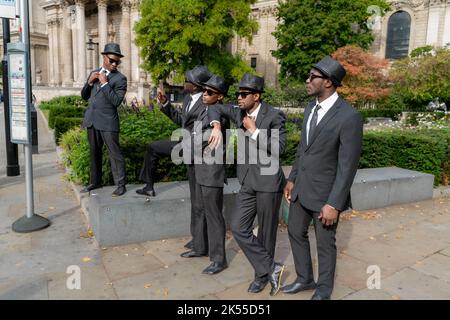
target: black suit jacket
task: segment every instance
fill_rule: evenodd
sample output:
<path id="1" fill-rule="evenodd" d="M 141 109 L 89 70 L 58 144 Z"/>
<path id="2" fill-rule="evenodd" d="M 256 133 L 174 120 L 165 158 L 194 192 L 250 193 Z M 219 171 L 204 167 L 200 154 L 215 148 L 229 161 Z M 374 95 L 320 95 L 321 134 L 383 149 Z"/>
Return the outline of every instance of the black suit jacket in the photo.
<path id="1" fill-rule="evenodd" d="M 301 204 L 308 209 L 319 212 L 324 205 L 328 204 L 341 211 L 347 209 L 350 199 L 350 191 L 358 165 L 362 148 L 363 122 L 361 114 L 343 99 L 339 97 L 333 107 L 329 110 L 318 124 L 309 144 L 306 144 L 306 124 L 316 102 L 312 102 L 306 107 L 301 135 L 301 139 L 294 164 L 288 180 L 295 184 L 291 194 L 291 201 L 298 199 Z"/>
<path id="2" fill-rule="evenodd" d="M 261 130 L 257 142 L 249 137 L 248 132 L 245 138 L 245 145 L 253 144 L 253 148 L 256 144 L 256 150 L 266 152 L 268 156 L 272 156 L 276 163 L 268 164 L 262 163 L 259 158 L 256 163 L 252 163 L 248 157 L 248 152 L 246 152 L 245 161 L 238 162 L 237 169 L 237 176 L 241 185 L 245 185 L 251 188 L 255 191 L 264 192 L 281 192 L 285 184 L 285 178 L 280 166 L 279 157 L 284 151 L 287 137 L 285 125 L 286 117 L 284 113 L 263 102 L 262 101 L 261 107 L 256 120 L 256 127 Z M 226 117 L 235 123 L 241 130 L 247 131 L 243 126 L 242 121 L 247 113 L 236 106 L 228 105 L 217 105 L 217 108 L 212 108 L 208 109 L 208 116 L 211 121 L 220 121 L 220 117 Z M 278 141 L 279 147 L 275 150 L 276 154 L 271 154 L 271 143 L 272 138 L 271 129 L 278 130 L 279 137 Z M 271 165 L 276 167 L 275 173 L 271 174 L 263 173 Z"/>
<path id="3" fill-rule="evenodd" d="M 222 162 L 220 163 L 205 163 L 205 160 L 200 163 L 195 163 L 195 174 L 197 183 L 203 186 L 214 187 L 223 187 L 226 182 L 225 166 L 226 156 L 225 149 L 226 151 L 226 130 L 230 128 L 230 121 L 222 116 L 221 121 L 221 128 L 223 137 Z M 220 106 L 220 104 L 216 104 L 207 107 L 203 106 L 198 118 L 196 121 L 192 131 L 192 145 L 196 144 L 195 140 L 202 144 L 202 153 L 206 148 L 209 142 L 204 140 L 202 136 L 209 138 L 210 134 L 207 133 L 212 130 L 210 124 L 211 122 L 208 116 L 207 110 L 213 108 Z M 216 150 L 210 150 L 213 157 L 214 157 Z"/>
<path id="4" fill-rule="evenodd" d="M 108 75 L 108 84 L 102 87 L 99 81 L 96 81 L 92 87 L 86 82 L 81 92 L 82 99 L 89 101 L 88 108 L 85 113 L 83 123 L 83 127 L 88 128 L 92 126 L 98 130 L 115 132 L 119 132 L 120 129 L 119 120 L 117 109 L 123 101 L 127 90 L 127 79 L 124 75 L 117 71 L 118 72 L 113 72 Z M 92 71 L 97 73 L 100 69 Z"/>
<path id="5" fill-rule="evenodd" d="M 189 95 L 186 95 L 184 99 L 183 104 L 181 110 L 178 109 L 172 106 L 170 102 L 167 104 L 162 106 L 161 111 L 165 114 L 176 124 L 181 127 L 191 131 L 193 127 L 195 122 L 204 108 L 202 101 L 202 97 L 200 97 L 192 107 L 188 113 L 187 109 L 189 105 Z"/>

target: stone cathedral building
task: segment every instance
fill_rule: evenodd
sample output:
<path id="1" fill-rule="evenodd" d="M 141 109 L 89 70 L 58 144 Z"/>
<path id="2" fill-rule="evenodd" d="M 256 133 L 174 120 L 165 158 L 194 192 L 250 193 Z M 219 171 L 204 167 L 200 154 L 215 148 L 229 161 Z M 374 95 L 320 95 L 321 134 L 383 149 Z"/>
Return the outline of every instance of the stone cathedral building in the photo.
<path id="1" fill-rule="evenodd" d="M 119 43 L 125 57 L 119 68 L 129 79 L 127 100 L 135 96 L 139 99 L 147 99 L 151 85 L 149 75 L 138 67 L 141 63 L 138 49 L 134 42 L 133 24 L 139 19 L 139 0 L 30 0 L 31 56 L 33 91 L 38 99 L 47 99 L 56 95 L 78 94 L 90 71 L 101 64 L 100 55 L 105 43 L 113 41 Z M 373 30 L 376 37 L 371 51 L 379 56 L 394 59 L 404 57 L 415 48 L 427 45 L 442 46 L 450 42 L 450 0 L 401 0 L 391 1 L 393 10 L 380 19 L 374 19 Z M 256 71 L 264 76 L 268 85 L 277 87 L 279 67 L 276 59 L 271 55 L 271 51 L 276 49 L 277 43 L 272 34 L 277 25 L 276 14 L 278 0 L 259 0 L 253 7 L 253 15 L 259 23 L 259 30 L 255 33 L 251 44 L 237 37 L 232 40 L 229 45 L 230 52 L 244 52 L 248 62 Z M 13 20 L 11 24 L 12 41 L 18 38 L 18 22 Z M 4 52 L 1 47 L 0 55 Z"/>

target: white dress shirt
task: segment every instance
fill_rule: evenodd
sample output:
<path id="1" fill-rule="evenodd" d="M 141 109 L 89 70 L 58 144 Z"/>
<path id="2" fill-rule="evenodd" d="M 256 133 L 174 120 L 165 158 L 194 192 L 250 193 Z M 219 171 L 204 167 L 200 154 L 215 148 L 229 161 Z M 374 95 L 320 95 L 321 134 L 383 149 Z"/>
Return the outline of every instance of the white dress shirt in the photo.
<path id="1" fill-rule="evenodd" d="M 197 102 L 203 94 L 202 92 L 198 92 L 200 93 L 192 94 L 191 97 L 191 101 L 188 107 L 187 106 L 187 111 L 188 113 L 191 109 Z"/>
<path id="2" fill-rule="evenodd" d="M 317 126 L 319 123 L 323 118 L 326 114 L 336 102 L 338 100 L 339 96 L 337 92 L 334 92 L 332 95 L 320 103 L 316 99 L 316 104 L 311 111 L 310 115 L 309 116 L 306 128 L 306 134 L 307 144 L 309 144 L 308 137 L 309 137 L 309 133 L 310 123 L 314 112 L 318 104 L 322 107 L 318 110 L 317 115 Z"/>
<path id="3" fill-rule="evenodd" d="M 258 115 L 261 107 L 261 104 L 258 105 L 258 106 L 251 114 L 247 113 L 247 116 L 253 118 L 255 122 L 256 120 Z M 251 138 L 254 140 L 256 140 L 258 135 L 260 131 L 257 127 L 256 129 L 252 135 Z"/>

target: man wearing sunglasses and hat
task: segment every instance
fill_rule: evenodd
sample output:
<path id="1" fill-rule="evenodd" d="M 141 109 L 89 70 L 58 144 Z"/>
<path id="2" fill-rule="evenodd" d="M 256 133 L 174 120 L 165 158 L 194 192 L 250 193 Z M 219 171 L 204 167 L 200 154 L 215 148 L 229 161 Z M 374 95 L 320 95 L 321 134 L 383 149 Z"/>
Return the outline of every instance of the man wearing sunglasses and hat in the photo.
<path id="1" fill-rule="evenodd" d="M 313 66 L 306 81 L 308 95 L 316 98 L 306 108 L 296 159 L 284 190 L 284 196 L 290 205 L 288 225 L 288 229 L 297 278 L 293 283 L 285 286 L 280 290 L 287 294 L 293 294 L 301 291 L 317 289 L 311 299 L 316 300 L 330 300 L 334 284 L 336 257 L 335 236 L 340 213 L 349 207 L 350 191 L 358 165 L 362 146 L 363 122 L 361 115 L 348 103 L 337 94 L 336 89 L 340 86 L 346 72 L 340 63 L 330 57 L 326 57 Z M 314 222 L 317 245 L 319 270 L 317 285 L 314 280 L 308 233 L 310 222 Z"/>
<path id="2" fill-rule="evenodd" d="M 191 132 L 195 122 L 200 114 L 203 110 L 202 100 L 203 90 L 202 84 L 208 81 L 213 74 L 205 66 L 199 65 L 190 70 L 188 70 L 185 75 L 184 91 L 186 93 L 181 110 L 174 108 L 165 95 L 159 88 L 156 95 L 161 107 L 161 111 L 167 115 L 174 123 Z M 143 188 L 136 190 L 137 194 L 148 196 L 156 196 L 154 188 L 155 178 L 155 170 L 158 162 L 161 157 L 170 157 L 173 149 L 180 143 L 179 141 L 162 140 L 155 141 L 148 145 L 140 175 L 140 180 L 145 182 L 146 184 Z M 194 235 L 194 226 L 203 209 L 202 205 L 195 197 L 195 190 L 196 184 L 193 160 L 191 164 L 187 164 L 187 171 L 190 189 L 191 207 L 191 234 Z M 195 256 L 204 256 L 207 251 L 207 243 L 199 243 L 197 247 L 201 247 L 201 252 Z M 184 246 L 190 249 L 194 248 L 193 242 L 190 241 Z M 204 237 L 196 237 L 201 240 Z"/>
<path id="3" fill-rule="evenodd" d="M 202 216 L 197 218 L 195 225 L 198 230 L 194 234 L 194 249 L 183 254 L 184 255 L 197 255 L 202 253 L 206 254 L 206 246 L 200 247 L 203 244 L 208 244 L 209 249 L 208 253 L 211 264 L 203 270 L 203 274 L 216 274 L 227 268 L 227 261 L 225 251 L 225 233 L 226 229 L 225 222 L 222 212 L 223 206 L 223 189 L 226 182 L 225 169 L 225 142 L 220 149 L 210 150 L 207 147 L 209 142 L 203 138 L 210 135 L 207 132 L 211 130 L 210 123 L 207 112 L 208 109 L 215 108 L 221 104 L 228 91 L 228 86 L 224 78 L 213 74 L 212 76 L 204 85 L 202 100 L 203 102 L 202 110 L 199 115 L 192 131 L 192 142 L 191 146 L 194 146 L 194 160 L 196 183 L 195 191 L 197 194 L 195 198 L 203 204 Z M 230 127 L 228 119 L 222 118 L 221 121 L 222 132 L 225 136 L 226 130 Z M 197 237 L 203 237 L 203 239 L 197 239 Z"/>
<path id="4" fill-rule="evenodd" d="M 250 74 L 245 74 L 239 82 L 239 90 L 236 95 L 239 106 L 226 105 L 208 109 L 208 115 L 215 129 L 210 139 L 212 148 L 223 138 L 216 136 L 220 127 L 219 121 L 222 116 L 228 118 L 244 131 L 245 144 L 250 150 L 250 145 L 256 149 L 259 156 L 263 153 L 268 154 L 276 160 L 276 169 L 274 173 L 268 174 L 264 173 L 264 166 L 259 159 L 251 159 L 251 152 L 245 151 L 245 159 L 241 164 L 238 158 L 237 173 L 241 188 L 237 197 L 236 209 L 231 219 L 231 230 L 236 241 L 255 270 L 255 278 L 248 288 L 248 292 L 255 293 L 262 291 L 269 281 L 271 285 L 271 295 L 275 295 L 279 291 L 281 278 L 284 266 L 274 261 L 274 257 L 279 213 L 285 179 L 284 175 L 279 164 L 279 156 L 284 150 L 286 143 L 285 114 L 262 101 L 261 97 L 264 92 L 264 79 Z M 253 235 L 253 224 L 256 216 L 258 220 L 258 237 Z M 277 140 L 273 142 L 272 130 L 276 130 L 278 134 Z M 271 154 L 272 149 L 276 149 L 275 154 Z"/>
<path id="5" fill-rule="evenodd" d="M 83 123 L 83 127 L 87 128 L 88 139 L 90 147 L 90 184 L 85 187 L 81 190 L 82 193 L 91 191 L 102 186 L 102 150 L 104 143 L 108 149 L 112 172 L 117 189 L 112 194 L 112 196 L 122 196 L 126 191 L 126 183 L 125 160 L 120 150 L 119 139 L 119 117 L 117 109 L 123 101 L 127 90 L 127 80 L 125 76 L 117 70 L 120 60 L 123 56 L 121 53 L 119 44 L 114 43 L 107 43 L 102 53 L 103 57 L 103 66 L 91 72 L 86 83 L 82 89 L 81 94 L 82 98 L 89 101 L 88 108 L 85 113 Z"/>

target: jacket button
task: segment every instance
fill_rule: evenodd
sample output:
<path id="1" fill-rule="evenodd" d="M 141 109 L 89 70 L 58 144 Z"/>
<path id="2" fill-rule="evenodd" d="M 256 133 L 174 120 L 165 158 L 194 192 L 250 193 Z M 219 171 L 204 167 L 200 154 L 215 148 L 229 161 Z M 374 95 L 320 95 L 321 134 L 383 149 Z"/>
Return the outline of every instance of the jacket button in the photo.
<path id="1" fill-rule="evenodd" d="M 305 167 L 303 165 L 301 168 L 302 171 L 305 171 Z"/>

